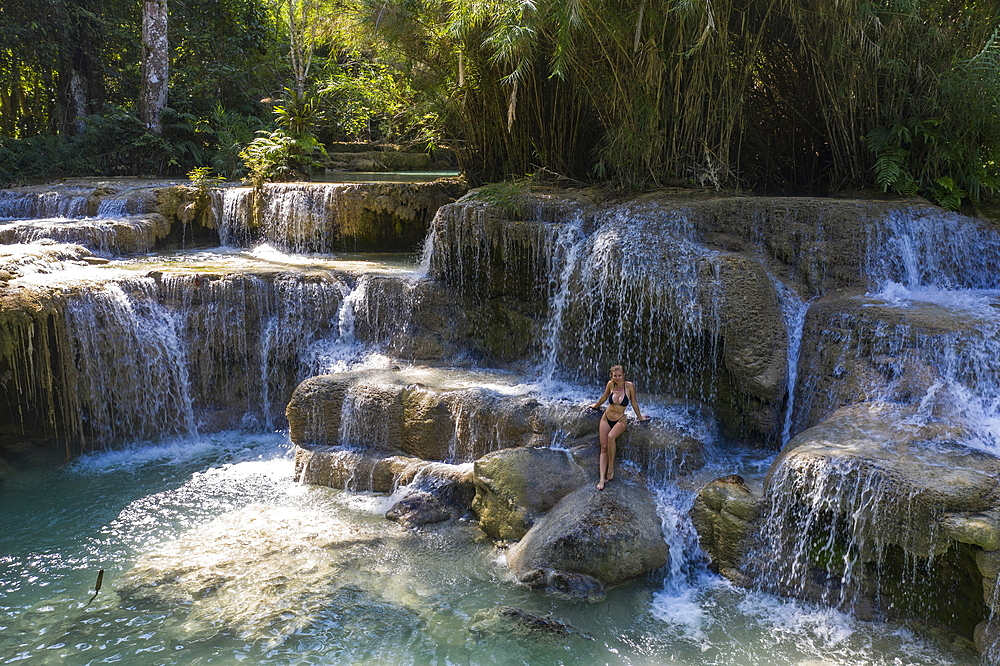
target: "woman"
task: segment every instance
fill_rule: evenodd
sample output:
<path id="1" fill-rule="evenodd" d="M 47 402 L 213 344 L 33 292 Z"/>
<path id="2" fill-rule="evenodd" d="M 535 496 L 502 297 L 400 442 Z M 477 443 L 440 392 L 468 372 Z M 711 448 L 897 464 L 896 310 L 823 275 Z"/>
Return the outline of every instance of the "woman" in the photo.
<path id="1" fill-rule="evenodd" d="M 631 404 L 639 421 L 646 421 L 649 417 L 643 417 L 636 396 L 634 383 L 624 379 L 624 371 L 622 365 L 614 365 L 610 370 L 611 378 L 598 402 L 589 407 L 596 410 L 608 399 L 608 406 L 602 416 L 599 427 L 601 448 L 600 457 L 600 480 L 597 486 L 597 490 L 603 490 L 607 481 L 613 480 L 616 449 L 616 440 L 626 429 L 625 409 Z"/>

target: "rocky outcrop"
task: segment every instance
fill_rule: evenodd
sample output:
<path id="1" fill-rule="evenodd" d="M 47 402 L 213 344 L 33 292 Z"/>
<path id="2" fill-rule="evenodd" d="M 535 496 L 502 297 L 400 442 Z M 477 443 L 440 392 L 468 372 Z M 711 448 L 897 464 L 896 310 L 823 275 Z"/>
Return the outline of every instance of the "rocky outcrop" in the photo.
<path id="1" fill-rule="evenodd" d="M 595 449 L 600 413 L 588 414 L 578 406 L 562 401 L 541 402 L 539 394 L 490 388 L 469 388 L 461 370 L 427 372 L 420 368 L 403 368 L 394 370 L 356 371 L 307 378 L 296 388 L 286 410 L 292 441 L 302 448 L 343 445 L 351 448 L 403 453 L 427 460 L 474 461 L 493 451 L 526 446 L 549 446 L 555 442 L 565 447 L 586 442 Z M 619 457 L 632 459 L 658 475 L 672 475 L 701 467 L 703 441 L 670 420 L 631 425 L 619 442 Z M 696 409 L 684 412 L 687 418 L 708 430 L 712 420 Z"/>
<path id="2" fill-rule="evenodd" d="M 292 441 L 301 446 L 344 444 L 387 451 L 401 451 L 423 459 L 470 461 L 500 447 L 530 444 L 534 435 L 532 415 L 539 405 L 533 398 L 522 396 L 509 397 L 484 389 L 433 389 L 417 383 L 404 371 L 379 371 L 320 376 L 307 379 L 299 385 L 288 404 L 287 413 Z M 344 421 L 345 412 L 351 418 Z"/>
<path id="3" fill-rule="evenodd" d="M 819 425 L 796 436 L 773 463 L 766 481 L 756 544 L 744 561 L 744 571 L 754 583 L 785 594 L 808 598 L 851 609 L 864 616 L 875 614 L 900 615 L 947 627 L 972 639 L 975 627 L 982 643 L 993 630 L 983 624 L 996 608 L 996 556 L 1000 542 L 1000 459 L 962 444 L 963 428 L 920 414 L 917 408 L 886 404 L 862 404 L 842 409 Z M 899 582 L 919 575 L 920 589 Z M 719 562 L 733 563 L 732 551 L 726 549 Z M 719 490 L 710 488 L 702 492 L 707 503 Z"/>
<path id="4" fill-rule="evenodd" d="M 29 243 L 40 238 L 45 238 L 61 243 L 72 243 L 82 245 L 105 256 L 132 254 L 151 251 L 170 234 L 172 228 L 169 220 L 157 213 L 110 218 L 100 218 L 77 220 L 51 219 L 35 219 L 18 221 L 0 226 L 0 243 L 6 244 Z"/>
<path id="5" fill-rule="evenodd" d="M 519 542 L 508 549 L 507 562 L 515 577 L 530 586 L 540 578 L 549 582 L 553 577 L 552 571 L 591 578 L 609 586 L 665 566 L 668 551 L 653 496 L 643 484 L 626 482 L 619 475 L 600 492 L 589 483 L 568 494 L 527 532 Z M 596 595 L 592 592 L 581 597 L 592 598 Z M 551 591 L 564 592 L 549 584 Z"/>

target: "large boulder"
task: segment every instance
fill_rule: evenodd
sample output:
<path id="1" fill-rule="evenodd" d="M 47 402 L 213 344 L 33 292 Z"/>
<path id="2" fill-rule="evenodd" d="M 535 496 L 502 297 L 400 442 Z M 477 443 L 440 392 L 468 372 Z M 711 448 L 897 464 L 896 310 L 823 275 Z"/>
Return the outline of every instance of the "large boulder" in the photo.
<path id="1" fill-rule="evenodd" d="M 589 484 L 570 493 L 532 527 L 524 537 L 507 551 L 507 562 L 514 576 L 521 580 L 532 580 L 538 572 L 558 571 L 590 577 L 610 586 L 664 566 L 667 560 L 668 550 L 652 493 L 642 484 L 625 482 L 617 476 L 602 492 Z"/>
<path id="2" fill-rule="evenodd" d="M 476 495 L 472 507 L 479 517 L 481 529 L 493 538 L 501 540 L 517 540 L 524 536 L 533 525 L 538 517 L 551 509 L 567 494 L 590 481 L 588 474 L 568 451 L 528 447 L 530 448 L 509 448 L 494 452 L 479 459 L 473 464 Z"/>

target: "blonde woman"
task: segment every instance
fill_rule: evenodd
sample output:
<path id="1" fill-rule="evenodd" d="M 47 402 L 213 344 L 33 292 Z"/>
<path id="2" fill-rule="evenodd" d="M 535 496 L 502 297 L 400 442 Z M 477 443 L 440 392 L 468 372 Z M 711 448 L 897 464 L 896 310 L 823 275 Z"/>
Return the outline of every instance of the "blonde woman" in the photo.
<path id="1" fill-rule="evenodd" d="M 589 407 L 597 410 L 607 399 L 608 405 L 602 416 L 599 427 L 600 439 L 600 480 L 597 486 L 597 490 L 603 490 L 607 481 L 613 480 L 617 438 L 625 431 L 627 422 L 625 415 L 626 408 L 631 405 L 639 421 L 645 421 L 649 418 L 643 416 L 637 400 L 634 382 L 625 380 L 623 366 L 615 365 L 610 368 L 610 377 L 604 392 L 596 403 Z"/>

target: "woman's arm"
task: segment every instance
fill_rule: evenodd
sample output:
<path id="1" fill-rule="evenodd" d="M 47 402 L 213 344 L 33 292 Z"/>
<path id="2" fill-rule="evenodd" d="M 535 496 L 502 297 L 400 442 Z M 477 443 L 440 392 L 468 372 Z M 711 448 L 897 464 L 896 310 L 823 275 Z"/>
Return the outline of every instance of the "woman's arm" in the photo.
<path id="1" fill-rule="evenodd" d="M 642 415 L 640 406 L 636 396 L 635 384 L 629 381 L 626 385 L 626 389 L 629 394 L 630 403 L 640 422 L 650 419 L 649 418 Z"/>
<path id="2" fill-rule="evenodd" d="M 609 381 L 606 386 L 605 391 L 597 402 L 590 406 L 591 409 L 597 409 L 607 400 L 611 393 L 611 381 Z"/>

